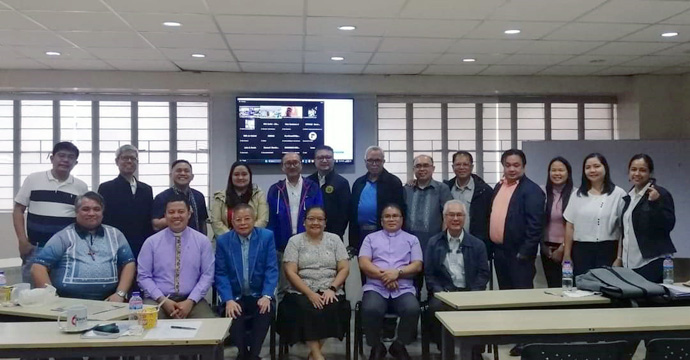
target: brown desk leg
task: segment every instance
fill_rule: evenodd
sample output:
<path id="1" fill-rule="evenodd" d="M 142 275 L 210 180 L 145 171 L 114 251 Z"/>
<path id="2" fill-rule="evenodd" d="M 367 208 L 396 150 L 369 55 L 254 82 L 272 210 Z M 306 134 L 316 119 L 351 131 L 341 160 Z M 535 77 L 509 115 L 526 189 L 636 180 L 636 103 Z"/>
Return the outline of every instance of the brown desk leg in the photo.
<path id="1" fill-rule="evenodd" d="M 442 352 L 441 356 L 442 360 L 453 360 L 454 358 L 455 342 L 454 344 L 455 339 L 453 335 L 443 326 L 442 333 Z"/>

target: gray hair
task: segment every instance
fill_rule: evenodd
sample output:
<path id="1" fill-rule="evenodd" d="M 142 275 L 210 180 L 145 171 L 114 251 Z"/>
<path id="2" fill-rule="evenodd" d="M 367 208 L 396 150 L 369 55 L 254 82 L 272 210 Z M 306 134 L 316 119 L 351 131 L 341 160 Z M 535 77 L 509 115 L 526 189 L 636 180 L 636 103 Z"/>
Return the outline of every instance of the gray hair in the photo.
<path id="1" fill-rule="evenodd" d="M 78 211 L 82 205 L 84 199 L 88 199 L 96 202 L 100 205 L 103 210 L 105 209 L 104 199 L 99 193 L 92 191 L 88 191 L 82 195 L 78 196 L 75 201 L 75 210 Z"/>
<path id="2" fill-rule="evenodd" d="M 461 208 L 463 213 L 467 214 L 467 210 L 465 205 L 461 201 L 456 199 L 453 199 L 448 201 L 444 204 L 443 211 L 443 215 L 445 216 L 448 211 L 448 209 L 450 206 L 451 205 L 456 205 L 454 204 L 460 205 Z"/>
<path id="3" fill-rule="evenodd" d="M 385 154 L 384 150 L 380 147 L 375 145 L 372 145 L 367 148 L 365 152 L 365 160 L 367 160 L 367 157 L 369 153 L 373 151 L 380 151 L 385 160 Z"/>
<path id="4" fill-rule="evenodd" d="M 117 159 L 125 152 L 134 152 L 137 154 L 137 158 L 139 153 L 137 148 L 130 144 L 126 144 L 121 146 L 116 150 L 115 154 Z"/>
<path id="5" fill-rule="evenodd" d="M 421 154 L 414 157 L 413 162 L 413 166 L 417 161 L 418 159 L 422 157 L 426 157 L 430 159 L 432 167 L 434 165 L 434 161 L 432 156 L 425 154 Z"/>

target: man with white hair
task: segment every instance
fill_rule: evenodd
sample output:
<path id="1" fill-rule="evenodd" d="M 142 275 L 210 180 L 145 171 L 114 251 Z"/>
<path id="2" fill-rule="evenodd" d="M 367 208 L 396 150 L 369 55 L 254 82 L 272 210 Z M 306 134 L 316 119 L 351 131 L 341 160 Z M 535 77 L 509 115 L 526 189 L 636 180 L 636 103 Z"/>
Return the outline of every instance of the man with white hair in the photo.
<path id="1" fill-rule="evenodd" d="M 365 158 L 367 173 L 354 181 L 353 185 L 350 206 L 349 245 L 353 252 L 358 252 L 365 237 L 371 233 L 382 229 L 379 219 L 384 206 L 392 203 L 397 204 L 405 214 L 405 205 L 402 182 L 396 177 L 384 169 L 385 158 L 383 149 L 377 146 L 371 146 L 366 149 Z"/>
<path id="2" fill-rule="evenodd" d="M 450 200 L 444 204 L 443 216 L 447 229 L 430 238 L 424 255 L 425 273 L 432 322 L 431 329 L 432 340 L 440 345 L 441 325 L 434 315 L 436 311 L 449 310 L 445 308 L 442 302 L 434 297 L 435 292 L 458 291 L 478 291 L 485 290 L 490 277 L 486 248 L 483 241 L 467 232 L 463 229 L 467 212 L 464 204 L 458 200 Z"/>
<path id="3" fill-rule="evenodd" d="M 119 174 L 115 179 L 101 184 L 97 192 L 102 195 L 107 206 L 104 210 L 103 223 L 115 227 L 125 235 L 135 257 L 138 257 L 141 248 L 145 240 L 154 233 L 151 221 L 151 214 L 153 202 L 152 187 L 138 180 L 135 176 L 138 166 L 138 149 L 132 145 L 127 144 L 118 148 L 115 154 L 115 163 L 119 170 Z"/>

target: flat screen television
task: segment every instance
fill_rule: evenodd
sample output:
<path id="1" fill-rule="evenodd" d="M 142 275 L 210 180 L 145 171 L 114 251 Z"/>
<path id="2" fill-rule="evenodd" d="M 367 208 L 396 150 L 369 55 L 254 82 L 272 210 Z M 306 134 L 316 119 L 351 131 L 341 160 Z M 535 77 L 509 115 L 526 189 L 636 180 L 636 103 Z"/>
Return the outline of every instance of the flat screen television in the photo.
<path id="1" fill-rule="evenodd" d="M 333 148 L 335 163 L 353 164 L 353 99 L 349 98 L 288 97 L 238 97 L 236 101 L 237 113 L 237 161 L 253 164 L 270 163 L 280 163 L 284 153 L 291 152 L 300 153 L 304 163 L 313 163 L 315 150 L 318 146 L 327 145 Z"/>

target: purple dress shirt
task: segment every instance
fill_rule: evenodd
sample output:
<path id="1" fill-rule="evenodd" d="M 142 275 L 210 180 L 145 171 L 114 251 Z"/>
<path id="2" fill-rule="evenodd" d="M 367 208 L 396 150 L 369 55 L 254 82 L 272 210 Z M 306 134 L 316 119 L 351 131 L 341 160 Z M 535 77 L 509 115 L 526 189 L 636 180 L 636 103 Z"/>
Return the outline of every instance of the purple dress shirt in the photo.
<path id="1" fill-rule="evenodd" d="M 210 241 L 206 236 L 188 227 L 181 234 L 181 249 L 179 287 L 179 294 L 175 294 L 174 287 L 176 249 L 174 232 L 167 228 L 149 237 L 144 243 L 138 258 L 137 269 L 138 273 L 137 280 L 146 297 L 155 300 L 162 296 L 169 295 L 185 296 L 196 303 L 203 299 L 210 288 L 214 278 L 215 258 Z"/>
<path id="2" fill-rule="evenodd" d="M 421 247 L 418 238 L 402 230 L 392 233 L 382 230 L 369 234 L 364 240 L 362 246 L 359 252 L 359 257 L 370 257 L 373 264 L 382 270 L 399 269 L 410 264 L 412 261 L 423 261 L 423 257 Z M 392 291 L 386 288 L 382 281 L 380 280 L 367 277 L 366 283 L 363 287 L 363 291 L 375 291 L 385 298 L 396 298 L 406 293 L 416 294 L 413 279 L 409 278 L 402 278 L 398 279 L 398 289 Z"/>

